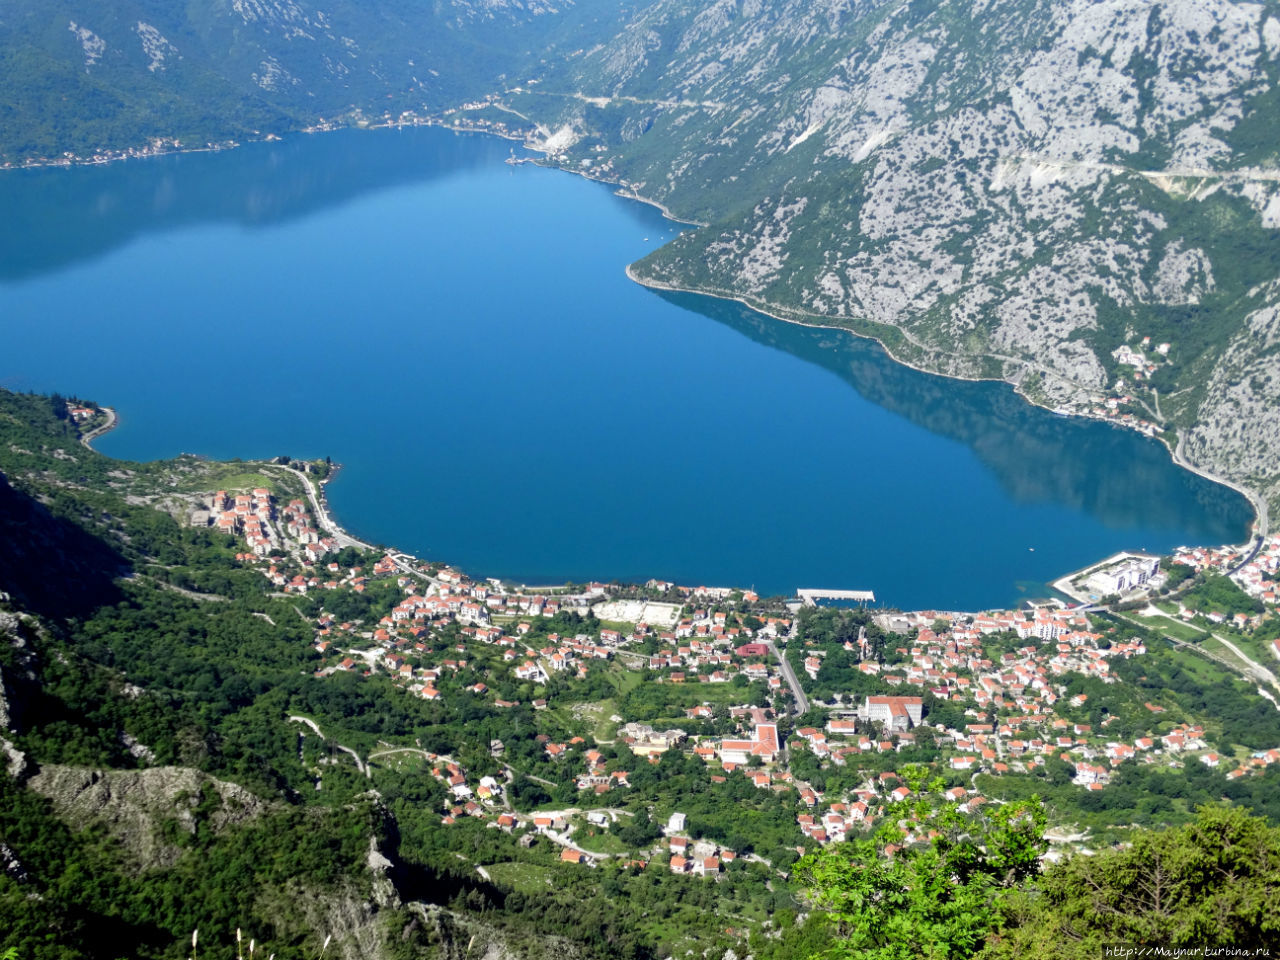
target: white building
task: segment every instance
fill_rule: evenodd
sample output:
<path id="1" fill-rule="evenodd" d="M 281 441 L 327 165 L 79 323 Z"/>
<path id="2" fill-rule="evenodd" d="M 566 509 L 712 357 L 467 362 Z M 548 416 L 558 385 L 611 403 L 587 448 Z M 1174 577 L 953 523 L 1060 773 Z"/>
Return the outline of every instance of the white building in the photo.
<path id="1" fill-rule="evenodd" d="M 1096 572 L 1085 581 L 1087 586 L 1101 596 L 1126 593 L 1145 584 L 1155 576 L 1159 568 L 1159 559 L 1155 557 L 1132 557 L 1116 565 Z"/>
<path id="2" fill-rule="evenodd" d="M 923 699 L 919 697 L 895 696 L 867 696 L 863 705 L 858 711 L 860 718 L 882 724 L 886 729 L 894 731 L 904 731 L 921 722 Z"/>

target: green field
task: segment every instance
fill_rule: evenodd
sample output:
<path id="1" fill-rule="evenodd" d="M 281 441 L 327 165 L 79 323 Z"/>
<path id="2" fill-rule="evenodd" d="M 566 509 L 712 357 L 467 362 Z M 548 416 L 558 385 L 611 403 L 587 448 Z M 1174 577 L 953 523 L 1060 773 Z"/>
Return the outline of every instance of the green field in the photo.
<path id="1" fill-rule="evenodd" d="M 1189 642 L 1200 642 L 1205 636 L 1204 632 L 1194 626 L 1182 622 L 1169 616 L 1149 616 L 1137 614 L 1131 614 L 1131 619 L 1143 625 L 1177 639 Z"/>
<path id="2" fill-rule="evenodd" d="M 224 490 L 230 493 L 247 492 L 258 487 L 265 487 L 278 497 L 283 495 L 296 496 L 301 494 L 303 480 L 299 477 L 294 483 L 285 482 L 283 477 L 275 471 L 254 471 L 251 464 L 225 463 L 206 463 L 181 485 L 185 492 L 198 492 Z"/>
<path id="3" fill-rule="evenodd" d="M 556 868 L 535 864 L 511 861 L 487 865 L 485 869 L 495 883 L 525 893 L 544 893 L 555 886 L 553 876 Z"/>

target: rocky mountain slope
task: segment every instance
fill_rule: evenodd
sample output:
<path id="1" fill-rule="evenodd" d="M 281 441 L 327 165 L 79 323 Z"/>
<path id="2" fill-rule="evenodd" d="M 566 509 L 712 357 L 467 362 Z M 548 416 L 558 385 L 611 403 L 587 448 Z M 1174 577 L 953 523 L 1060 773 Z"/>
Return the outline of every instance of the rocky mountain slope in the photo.
<path id="1" fill-rule="evenodd" d="M 559 132 L 551 146 L 561 164 L 621 182 L 682 216 L 707 222 L 635 267 L 643 281 L 734 296 L 788 318 L 832 322 L 881 337 L 900 358 L 941 373 L 1008 378 L 1048 405 L 1086 407 L 1106 396 L 1130 396 L 1135 416 L 1182 435 L 1189 460 L 1280 500 L 1280 363 L 1277 359 L 1280 258 L 1280 141 L 1276 141 L 1280 5 L 1215 0 L 1033 0 L 959 3 L 894 0 L 724 0 L 711 4 L 664 0 L 644 11 L 618 37 L 551 72 L 539 86 L 505 93 L 503 102 Z M 1125 345 L 1143 354 L 1141 368 L 1123 362 Z"/>
<path id="2" fill-rule="evenodd" d="M 572 0 L 453 0 L 431 3 L 288 0 L 208 0 L 190 5 L 134 0 L 106 5 L 73 0 L 20 1 L 0 9 L 0 71 L 6 93 L 0 100 L 0 161 L 145 147 L 151 138 L 191 146 L 287 131 L 326 119 L 374 118 L 453 105 L 556 52 L 564 42 L 611 33 L 636 4 L 629 0 L 578 5 Z"/>

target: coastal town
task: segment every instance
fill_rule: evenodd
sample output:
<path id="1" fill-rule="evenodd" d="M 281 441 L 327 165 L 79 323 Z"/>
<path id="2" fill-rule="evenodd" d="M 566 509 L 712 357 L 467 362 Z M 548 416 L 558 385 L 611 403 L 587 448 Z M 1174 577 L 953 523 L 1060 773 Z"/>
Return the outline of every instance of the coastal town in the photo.
<path id="1" fill-rule="evenodd" d="M 191 514 L 190 523 L 236 539 L 236 562 L 260 572 L 274 591 L 308 601 L 317 683 L 341 675 L 385 678 L 402 694 L 452 710 L 477 708 L 531 719 L 521 742 L 492 736 L 481 769 L 424 745 L 392 747 L 355 764 L 394 754 L 426 764 L 441 789 L 441 824 L 479 823 L 531 845 L 550 844 L 562 863 L 589 868 L 611 858 L 627 866 L 709 878 L 748 861 L 785 871 L 776 853 L 739 836 L 731 843 L 690 825 L 678 805 L 645 811 L 655 819 L 647 835 L 631 826 L 639 811 L 628 801 L 637 782 L 680 764 L 712 789 L 756 792 L 790 811 L 794 854 L 871 830 L 916 793 L 909 770 L 923 765 L 945 780 L 945 800 L 965 812 L 1004 801 L 1005 785 L 1021 782 L 1102 795 L 1136 771 L 1180 774 L 1189 767 L 1220 774 L 1224 783 L 1255 777 L 1280 762 L 1280 741 L 1241 748 L 1191 715 L 1173 692 L 1143 682 L 1154 644 L 1231 671 L 1274 706 L 1280 693 L 1277 582 L 1280 578 L 1280 536 L 1262 537 L 1247 547 L 1185 548 L 1163 558 L 1124 553 L 1059 581 L 1060 595 L 1017 609 L 971 612 L 815 606 L 812 597 L 763 598 L 751 591 L 651 581 L 530 588 L 493 579 L 476 580 L 447 565 L 368 548 L 336 528 L 312 479 L 302 474 L 312 494 L 279 502 L 269 487 L 217 492 Z M 1062 823 L 1061 843 L 1087 849 L 1089 832 Z M 328 774 L 317 767 L 316 790 Z"/>

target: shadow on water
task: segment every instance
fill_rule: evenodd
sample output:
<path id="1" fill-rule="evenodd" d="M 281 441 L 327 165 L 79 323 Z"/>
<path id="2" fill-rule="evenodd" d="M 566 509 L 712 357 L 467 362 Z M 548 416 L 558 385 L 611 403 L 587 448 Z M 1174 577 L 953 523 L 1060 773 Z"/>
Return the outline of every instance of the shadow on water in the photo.
<path id="1" fill-rule="evenodd" d="M 1248 501 L 1235 491 L 1174 465 L 1164 445 L 1131 431 L 1099 422 L 1057 415 L 1029 404 L 1004 383 L 961 381 L 923 373 L 893 361 L 879 344 L 838 330 L 811 328 L 777 320 L 736 303 L 694 294 L 658 292 L 665 300 L 723 324 L 761 344 L 784 351 L 836 374 L 866 399 L 934 433 L 964 443 L 988 466 L 1012 498 L 1025 503 L 1055 503 L 1081 509 L 1111 527 L 1128 527 L 1142 523 L 1190 529 L 1205 543 L 1237 543 L 1246 540 L 1253 513 Z M 945 463 L 901 465 L 908 469 L 946 469 Z"/>
<path id="2" fill-rule="evenodd" d="M 495 138 L 469 135 L 443 135 L 439 129 L 407 128 L 374 136 L 366 131 L 342 130 L 319 136 L 296 135 L 287 140 L 251 144 L 228 152 L 179 154 L 77 169 L 72 177 L 62 168 L 8 171 L 0 175 L 0 208 L 6 212 L 6 229 L 0 232 L 0 282 L 26 279 L 104 254 L 140 236 L 208 222 L 222 222 L 254 227 L 299 218 L 372 192 L 407 183 L 422 182 L 469 169 L 485 167 L 509 155 L 513 145 Z"/>

